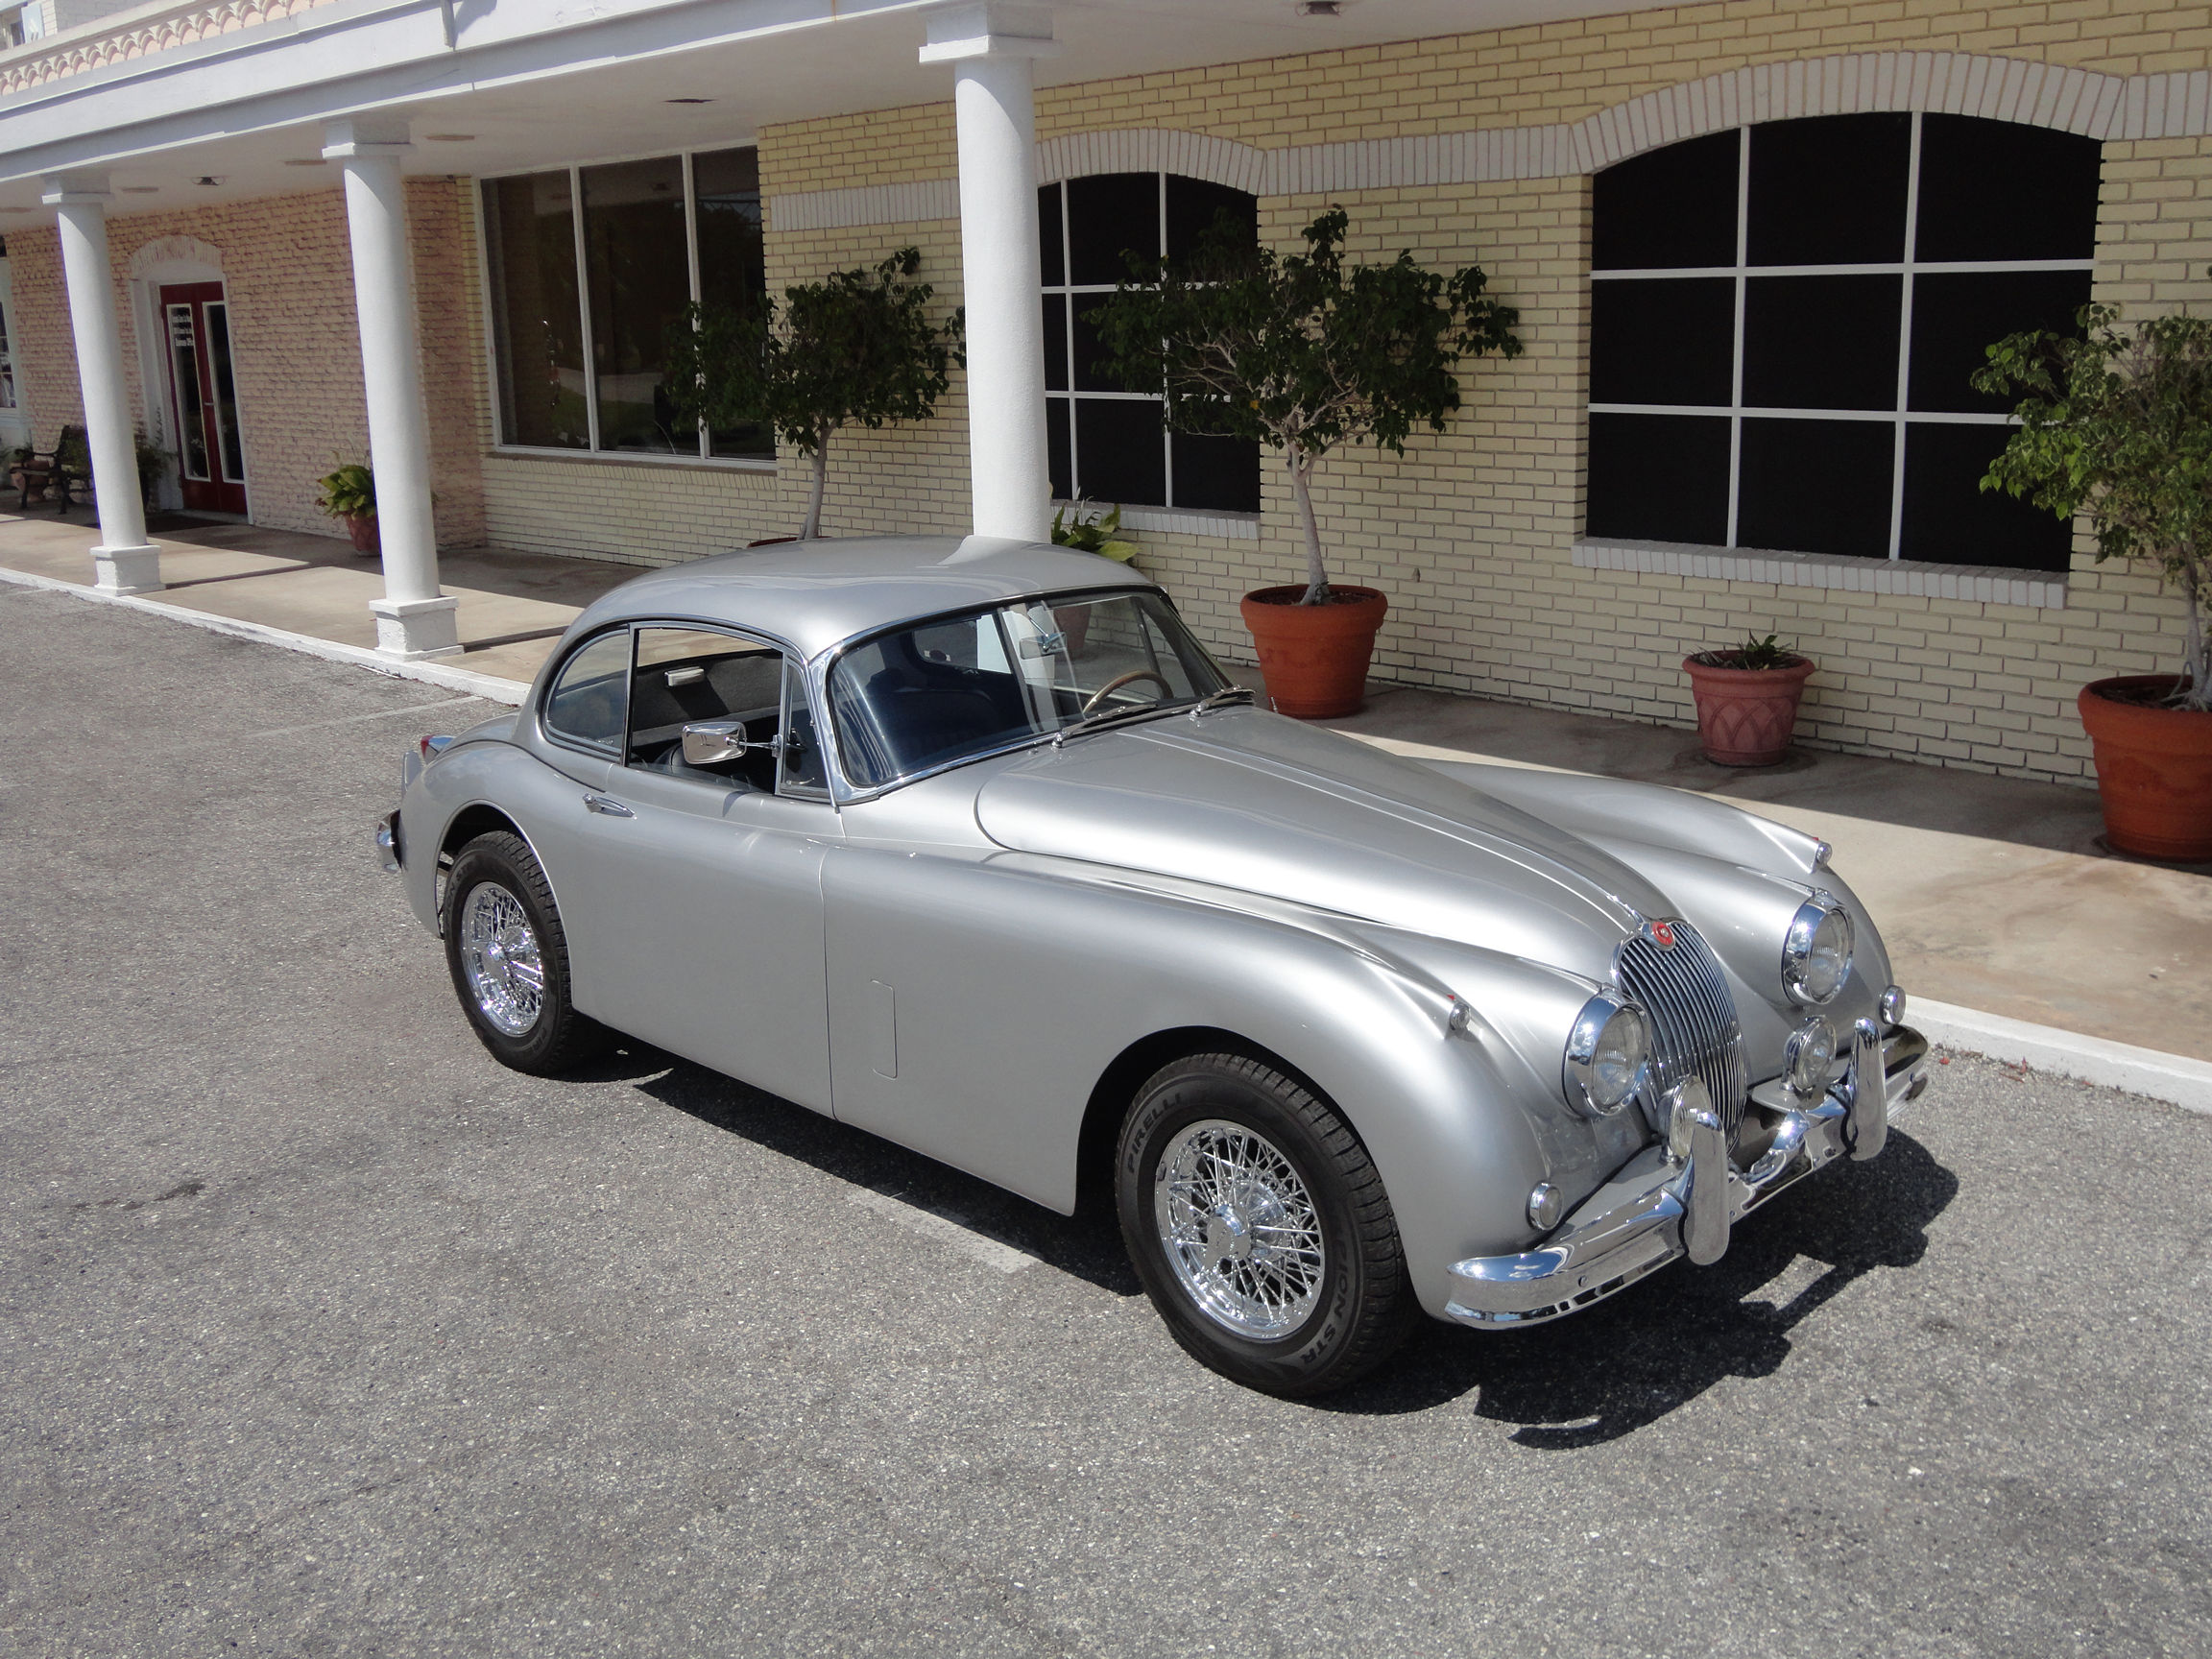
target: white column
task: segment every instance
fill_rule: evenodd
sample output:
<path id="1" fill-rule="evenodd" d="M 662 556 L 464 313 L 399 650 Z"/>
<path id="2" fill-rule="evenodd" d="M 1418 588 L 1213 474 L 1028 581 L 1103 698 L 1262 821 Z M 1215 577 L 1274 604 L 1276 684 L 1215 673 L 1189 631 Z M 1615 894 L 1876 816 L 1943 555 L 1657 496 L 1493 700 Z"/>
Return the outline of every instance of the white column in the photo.
<path id="1" fill-rule="evenodd" d="M 930 13 L 923 61 L 954 63 L 963 270 L 967 328 L 967 374 L 974 532 L 979 536 L 1048 541 L 1051 513 L 1046 435 L 1034 126 L 1033 60 L 1058 52 L 1048 12 L 991 0 L 974 0 Z"/>
<path id="2" fill-rule="evenodd" d="M 42 180 L 42 202 L 57 208 L 65 283 L 83 397 L 85 429 L 100 527 L 100 543 L 91 549 L 98 589 L 114 593 L 137 593 L 162 589 L 158 551 L 147 539 L 118 327 L 105 213 L 108 186 L 105 175 L 55 175 Z"/>
<path id="3" fill-rule="evenodd" d="M 370 606 L 376 618 L 379 652 L 406 661 L 459 652 L 455 600 L 441 593 L 431 495 L 429 457 L 399 157 L 410 147 L 405 124 L 357 119 L 328 123 L 323 156 L 342 163 L 386 595 Z"/>

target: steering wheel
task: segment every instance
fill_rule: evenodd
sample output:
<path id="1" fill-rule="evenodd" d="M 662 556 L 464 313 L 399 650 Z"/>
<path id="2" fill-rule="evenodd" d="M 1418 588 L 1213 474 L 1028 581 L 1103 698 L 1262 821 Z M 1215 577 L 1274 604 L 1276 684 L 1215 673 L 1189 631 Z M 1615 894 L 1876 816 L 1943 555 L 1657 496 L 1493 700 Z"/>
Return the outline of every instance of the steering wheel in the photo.
<path id="1" fill-rule="evenodd" d="M 1110 681 L 1088 698 L 1080 709 L 1078 718 L 1088 718 L 1110 694 L 1121 687 L 1141 680 L 1149 680 L 1158 685 L 1164 697 L 1174 696 L 1173 687 L 1158 673 L 1150 669 L 1142 668 L 1126 672 Z"/>

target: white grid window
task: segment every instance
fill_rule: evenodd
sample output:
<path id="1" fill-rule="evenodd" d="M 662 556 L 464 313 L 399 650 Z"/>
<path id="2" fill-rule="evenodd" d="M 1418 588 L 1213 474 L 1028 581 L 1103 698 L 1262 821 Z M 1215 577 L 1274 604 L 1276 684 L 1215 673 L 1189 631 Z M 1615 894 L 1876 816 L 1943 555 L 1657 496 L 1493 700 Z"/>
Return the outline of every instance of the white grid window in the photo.
<path id="1" fill-rule="evenodd" d="M 1653 151 L 1599 175 L 1594 204 L 1588 532 L 1594 536 L 2063 570 L 2070 543 L 2066 525 L 1977 485 L 2006 437 L 2007 406 L 1967 384 L 1987 345 L 2021 328 L 2069 329 L 2090 293 L 2100 146 L 2068 133 L 1965 117 L 1896 114 L 1815 118 L 1738 129 Z"/>

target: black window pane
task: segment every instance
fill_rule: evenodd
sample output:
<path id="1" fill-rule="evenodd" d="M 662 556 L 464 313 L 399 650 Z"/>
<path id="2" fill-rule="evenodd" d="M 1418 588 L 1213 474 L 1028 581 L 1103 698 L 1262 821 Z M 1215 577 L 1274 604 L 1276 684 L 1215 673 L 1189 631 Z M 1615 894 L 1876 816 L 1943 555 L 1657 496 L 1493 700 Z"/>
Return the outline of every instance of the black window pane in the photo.
<path id="1" fill-rule="evenodd" d="M 1188 257 L 1213 229 L 1218 216 L 1226 214 L 1235 227 L 1234 237 L 1243 244 L 1255 244 L 1258 239 L 1258 204 L 1255 196 L 1230 187 L 1170 174 L 1166 180 L 1167 255 L 1178 260 Z"/>
<path id="2" fill-rule="evenodd" d="M 1108 372 L 1097 327 L 1090 319 L 1099 309 L 1103 297 L 1094 295 L 1076 295 L 1071 299 L 1074 317 L 1072 332 L 1075 389 L 1079 391 L 1147 391 L 1159 393 L 1162 379 L 1156 370 L 1149 386 L 1128 384 Z"/>
<path id="3" fill-rule="evenodd" d="M 1070 405 L 1066 398 L 1047 398 L 1046 417 L 1050 487 L 1055 499 L 1071 499 L 1073 494 L 1071 448 L 1070 432 Z"/>
<path id="4" fill-rule="evenodd" d="M 1159 257 L 1160 209 L 1160 175 L 1153 173 L 1098 175 L 1067 182 L 1071 281 L 1076 284 L 1113 284 L 1128 278 L 1130 274 L 1124 251 L 1133 251 L 1148 262 Z"/>
<path id="5" fill-rule="evenodd" d="M 756 148 L 747 148 L 697 154 L 693 157 L 693 180 L 702 302 L 710 306 L 746 310 L 765 292 L 761 205 Z M 710 432 L 712 453 L 719 456 L 774 457 L 773 435 L 760 423 L 751 422 Z"/>
<path id="6" fill-rule="evenodd" d="M 1256 513 L 1260 510 L 1261 447 L 1256 442 L 1175 431 L 1170 437 L 1173 467 L 1173 506 L 1189 509 Z"/>
<path id="7" fill-rule="evenodd" d="M 2009 428 L 1991 424 L 1914 424 L 1909 425 L 1900 552 L 1904 559 L 2057 571 L 2069 569 L 2072 538 L 2070 523 L 2000 492 L 1981 492 L 1978 483 L 2009 436 Z"/>
<path id="8" fill-rule="evenodd" d="M 1894 427 L 1890 422 L 1745 419 L 1743 426 L 1737 543 L 1743 547 L 1887 558 L 1890 516 Z"/>
<path id="9" fill-rule="evenodd" d="M 1593 199 L 1593 268 L 1602 271 L 1733 265 L 1736 261 L 1739 134 L 1733 131 L 1666 146 L 1605 169 L 1595 176 Z"/>
<path id="10" fill-rule="evenodd" d="M 2102 148 L 2096 140 L 2046 129 L 1962 116 L 1924 115 L 1915 258 L 1925 262 L 2087 258 L 2094 257 Z"/>
<path id="11" fill-rule="evenodd" d="M 1075 401 L 1077 487 L 1085 498 L 1104 504 L 1166 505 L 1166 457 L 1160 404 L 1151 400 L 1080 399 Z"/>
<path id="12" fill-rule="evenodd" d="M 1053 391 L 1068 390 L 1067 300 L 1063 296 L 1047 295 L 1043 300 L 1043 325 L 1046 389 Z"/>
<path id="13" fill-rule="evenodd" d="M 1727 405 L 1731 400 L 1735 282 L 1728 278 L 1599 280 L 1592 283 L 1591 397 L 1593 402 Z"/>
<path id="14" fill-rule="evenodd" d="M 483 187 L 501 442 L 512 445 L 585 448 L 589 444 L 569 174 L 563 171 L 487 181 Z"/>
<path id="15" fill-rule="evenodd" d="M 681 159 L 674 156 L 581 169 L 588 289 L 601 449 L 698 455 L 697 428 L 677 417 L 663 387 L 666 332 L 690 303 L 690 286 Z"/>
<path id="16" fill-rule="evenodd" d="M 1592 414 L 1591 418 L 1586 532 L 1592 536 L 1719 544 L 1726 535 L 1730 422 L 1724 418 Z"/>
<path id="17" fill-rule="evenodd" d="M 1059 287 L 1065 281 L 1062 232 L 1062 185 L 1056 183 L 1041 187 L 1038 193 L 1040 232 L 1040 255 L 1043 285 Z"/>
<path id="18" fill-rule="evenodd" d="M 1968 376 L 1987 364 L 1986 348 L 2012 332 L 2038 328 L 2078 335 L 2077 313 L 2090 299 L 2091 272 L 2055 272 L 1923 275 L 1914 280 L 1910 405 L 1914 410 L 2008 413 L 2018 398 L 1984 395 L 1971 390 Z"/>
<path id="19" fill-rule="evenodd" d="M 1748 257 L 1752 265 L 1900 261 L 1903 255 L 1911 128 L 1911 115 L 1900 113 L 1824 117 L 1766 124 L 1751 128 Z"/>
<path id="20" fill-rule="evenodd" d="M 1893 275 L 1864 276 L 1757 277 L 1746 280 L 1744 339 L 1743 399 L 1746 406 L 1795 408 L 1895 409 L 1902 278 Z"/>

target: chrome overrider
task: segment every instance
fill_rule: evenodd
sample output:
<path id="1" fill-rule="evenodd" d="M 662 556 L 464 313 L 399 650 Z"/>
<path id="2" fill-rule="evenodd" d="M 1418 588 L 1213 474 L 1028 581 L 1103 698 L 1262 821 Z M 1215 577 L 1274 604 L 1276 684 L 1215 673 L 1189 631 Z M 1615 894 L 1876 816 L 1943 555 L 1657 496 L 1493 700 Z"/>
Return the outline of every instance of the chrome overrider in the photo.
<path id="1" fill-rule="evenodd" d="M 1884 1034 L 1873 1020 L 1861 1020 L 1852 1030 L 1849 1067 L 1818 1100 L 1806 1104 L 1780 1078 L 1753 1089 L 1750 1103 L 1777 1120 L 1773 1141 L 1745 1171 L 1734 1168 L 1720 1118 L 1701 1080 L 1692 1075 L 1668 1092 L 1662 1116 L 1668 1135 L 1623 1166 L 1537 1248 L 1515 1254 L 1473 1258 L 1452 1264 L 1454 1291 L 1445 1310 L 1452 1319 L 1485 1329 L 1518 1327 L 1557 1318 L 1617 1292 L 1680 1257 L 1707 1265 L 1724 1256 L 1733 1225 L 1766 1199 L 1846 1152 L 1858 1161 L 1874 1157 L 1885 1147 L 1892 1110 L 1918 1096 L 1928 1082 L 1926 1039 L 1901 1024 Z"/>

